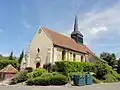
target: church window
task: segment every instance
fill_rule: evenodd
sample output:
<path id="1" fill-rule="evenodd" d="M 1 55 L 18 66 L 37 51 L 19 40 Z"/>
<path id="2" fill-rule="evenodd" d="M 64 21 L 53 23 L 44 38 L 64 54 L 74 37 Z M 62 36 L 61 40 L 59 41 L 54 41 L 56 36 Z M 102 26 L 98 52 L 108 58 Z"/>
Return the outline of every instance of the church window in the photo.
<path id="1" fill-rule="evenodd" d="M 75 52 L 73 55 L 73 59 L 75 62 Z"/>
<path id="2" fill-rule="evenodd" d="M 81 62 L 83 62 L 83 54 L 81 57 Z"/>
<path id="3" fill-rule="evenodd" d="M 65 58 L 65 50 L 63 50 L 62 53 L 62 60 L 66 59 Z"/>
<path id="4" fill-rule="evenodd" d="M 38 48 L 37 50 L 39 54 L 40 50 L 40 49 Z"/>

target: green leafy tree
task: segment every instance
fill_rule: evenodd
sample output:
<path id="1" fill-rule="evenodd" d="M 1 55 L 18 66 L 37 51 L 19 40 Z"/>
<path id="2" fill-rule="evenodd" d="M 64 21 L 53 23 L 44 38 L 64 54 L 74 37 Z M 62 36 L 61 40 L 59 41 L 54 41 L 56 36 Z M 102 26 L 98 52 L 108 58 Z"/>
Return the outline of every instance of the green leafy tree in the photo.
<path id="1" fill-rule="evenodd" d="M 21 62 L 24 56 L 24 51 L 22 51 L 22 54 L 21 52 L 20 56 L 18 60 L 18 63 L 21 64 Z"/>
<path id="2" fill-rule="evenodd" d="M 10 53 L 9 60 L 13 60 L 13 51 Z"/>
<path id="3" fill-rule="evenodd" d="M 120 58 L 119 58 L 117 70 L 117 71 L 120 75 Z"/>
<path id="4" fill-rule="evenodd" d="M 106 64 L 101 62 L 97 62 L 96 64 L 95 62 L 94 69 L 94 73 L 95 73 L 97 78 L 102 79 L 104 75 L 106 75 L 108 72 L 107 65 Z"/>
<path id="5" fill-rule="evenodd" d="M 113 67 L 116 65 L 116 55 L 114 53 L 110 53 L 104 52 L 100 54 L 100 58 L 101 58 L 109 63 L 107 64 Z"/>

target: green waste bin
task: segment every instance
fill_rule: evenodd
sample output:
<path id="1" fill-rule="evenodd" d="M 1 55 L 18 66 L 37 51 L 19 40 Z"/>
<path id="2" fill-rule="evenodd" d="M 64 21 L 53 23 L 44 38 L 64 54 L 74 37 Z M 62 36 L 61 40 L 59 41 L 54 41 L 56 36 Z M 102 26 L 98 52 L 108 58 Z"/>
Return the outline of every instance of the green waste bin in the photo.
<path id="1" fill-rule="evenodd" d="M 93 82 L 93 78 L 91 74 L 87 74 L 86 73 L 85 78 L 86 85 L 92 85 Z"/>
<path id="2" fill-rule="evenodd" d="M 72 77 L 72 79 L 74 83 L 74 85 L 80 86 L 84 86 L 85 84 L 85 75 L 83 74 L 74 74 Z"/>

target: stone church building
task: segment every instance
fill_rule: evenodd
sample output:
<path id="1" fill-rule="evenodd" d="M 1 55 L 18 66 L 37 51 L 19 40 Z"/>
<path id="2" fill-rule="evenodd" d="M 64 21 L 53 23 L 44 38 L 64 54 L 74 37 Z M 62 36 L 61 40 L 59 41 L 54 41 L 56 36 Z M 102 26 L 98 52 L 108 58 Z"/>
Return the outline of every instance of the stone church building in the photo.
<path id="1" fill-rule="evenodd" d="M 75 18 L 74 29 L 72 33 L 71 32 L 71 37 L 68 37 L 44 27 L 39 27 L 34 36 L 32 40 L 29 45 L 28 50 L 26 52 L 21 64 L 21 69 L 24 69 L 26 67 L 32 67 L 34 69 L 39 67 L 43 67 L 44 64 L 48 64 L 49 63 L 54 64 L 55 61 L 60 60 L 65 60 L 81 62 L 92 62 L 93 59 L 93 62 L 96 61 L 97 56 L 85 45 L 84 46 L 83 36 L 79 30 L 78 25 L 77 15 Z"/>

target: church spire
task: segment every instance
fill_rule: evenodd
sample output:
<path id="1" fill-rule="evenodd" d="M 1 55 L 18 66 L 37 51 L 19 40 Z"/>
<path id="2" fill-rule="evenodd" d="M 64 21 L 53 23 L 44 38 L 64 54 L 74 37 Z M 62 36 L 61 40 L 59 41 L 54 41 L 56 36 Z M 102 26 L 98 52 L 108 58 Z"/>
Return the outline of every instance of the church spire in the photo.
<path id="1" fill-rule="evenodd" d="M 71 34 L 71 38 L 75 40 L 77 42 L 75 43 L 83 44 L 83 36 L 79 30 L 79 29 L 78 25 L 79 27 L 78 23 L 77 14 L 75 17 L 74 28 L 74 30 Z"/>
<path id="2" fill-rule="evenodd" d="M 79 31 L 78 25 L 77 14 L 75 17 L 74 29 L 74 31 Z"/>

